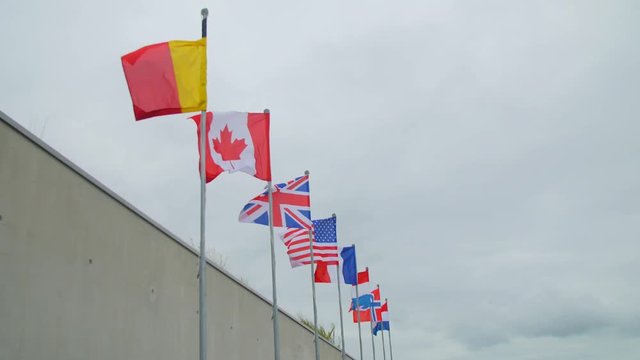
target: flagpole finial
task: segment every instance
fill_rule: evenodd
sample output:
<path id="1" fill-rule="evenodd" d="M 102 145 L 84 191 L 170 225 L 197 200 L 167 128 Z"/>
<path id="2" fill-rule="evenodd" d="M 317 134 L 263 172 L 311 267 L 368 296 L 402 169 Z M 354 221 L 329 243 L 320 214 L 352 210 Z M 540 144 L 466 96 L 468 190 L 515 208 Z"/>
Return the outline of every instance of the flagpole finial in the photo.
<path id="1" fill-rule="evenodd" d="M 307 176 L 309 175 L 309 171 L 307 170 L 306 169 L 304 173 L 306 177 Z"/>
<path id="2" fill-rule="evenodd" d="M 267 109 L 265 109 L 264 108 L 263 113 L 267 114 L 271 112 L 270 111 L 267 107 Z"/>
<path id="3" fill-rule="evenodd" d="M 379 284 L 376 284 L 376 287 L 379 288 Z"/>
<path id="4" fill-rule="evenodd" d="M 201 8 L 201 14 L 204 20 L 205 19 L 208 17 L 208 10 L 207 8 L 203 8 L 202 10 Z"/>
<path id="5" fill-rule="evenodd" d="M 333 218 L 336 218 L 336 214 L 334 212 L 332 215 Z"/>

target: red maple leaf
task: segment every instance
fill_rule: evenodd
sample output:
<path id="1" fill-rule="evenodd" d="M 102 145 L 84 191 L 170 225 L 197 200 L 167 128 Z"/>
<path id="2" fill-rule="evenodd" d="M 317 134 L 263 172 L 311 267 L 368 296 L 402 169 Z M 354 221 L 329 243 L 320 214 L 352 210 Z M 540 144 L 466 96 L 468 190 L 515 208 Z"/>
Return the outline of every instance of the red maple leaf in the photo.
<path id="1" fill-rule="evenodd" d="M 223 161 L 235 160 L 239 160 L 242 152 L 247 146 L 244 139 L 236 139 L 231 142 L 233 132 L 229 131 L 227 124 L 224 129 L 220 133 L 220 137 L 213 140 L 214 151 L 218 153 L 222 156 Z"/>

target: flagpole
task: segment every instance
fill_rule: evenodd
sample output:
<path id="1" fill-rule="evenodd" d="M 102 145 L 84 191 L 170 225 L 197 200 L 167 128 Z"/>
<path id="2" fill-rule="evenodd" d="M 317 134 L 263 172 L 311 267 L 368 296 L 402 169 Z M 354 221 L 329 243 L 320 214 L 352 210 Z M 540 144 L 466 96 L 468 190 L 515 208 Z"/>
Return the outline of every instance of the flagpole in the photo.
<path id="1" fill-rule="evenodd" d="M 314 339 L 315 359 L 320 360 L 319 350 L 318 335 L 317 311 L 316 296 L 315 284 L 314 271 L 314 262 L 313 239 L 313 224 L 309 230 L 310 259 L 311 261 L 310 266 L 310 270 L 312 286 L 313 307 L 314 321 Z M 306 176 L 309 176 L 309 172 L 308 170 L 304 172 Z"/>
<path id="2" fill-rule="evenodd" d="M 370 331 L 372 347 L 373 360 L 377 359 L 376 358 L 375 349 L 375 345 L 373 331 L 373 322 L 375 314 L 374 316 L 373 312 L 373 307 L 374 306 L 370 307 L 370 315 L 371 319 L 370 324 Z"/>
<path id="3" fill-rule="evenodd" d="M 271 256 L 272 284 L 272 318 L 274 338 L 274 360 L 280 360 L 279 323 L 276 283 L 276 275 L 275 271 L 276 265 L 275 259 L 274 240 L 273 215 L 272 181 L 270 179 L 267 184 L 268 188 L 269 214 L 270 246 Z M 265 109 L 263 113 L 268 115 L 270 113 L 269 109 Z"/>
<path id="4" fill-rule="evenodd" d="M 360 312 L 359 305 L 358 276 L 357 258 L 354 256 L 354 260 L 356 272 L 356 309 L 353 311 L 356 311 L 356 315 L 358 324 L 359 345 L 360 355 L 360 360 L 363 360 L 363 349 L 362 344 L 361 325 Z M 354 249 L 354 254 L 355 252 L 355 244 L 352 244 L 352 245 Z"/>
<path id="5" fill-rule="evenodd" d="M 338 291 L 339 309 L 340 320 L 341 338 L 341 356 L 342 360 L 346 359 L 345 358 L 345 344 L 344 335 L 343 316 L 341 298 L 341 293 L 340 270 L 340 264 L 339 259 L 336 266 L 337 280 Z M 332 217 L 336 218 L 335 212 Z M 336 236 L 337 239 L 337 233 Z"/>
<path id="6" fill-rule="evenodd" d="M 385 303 L 387 303 L 387 315 L 389 318 L 389 327 L 388 331 L 389 339 L 390 357 L 390 360 L 393 360 L 392 344 L 391 339 L 391 329 L 389 313 L 388 304 L 388 300 L 389 299 L 385 298 Z"/>
<path id="7" fill-rule="evenodd" d="M 382 310 L 380 313 L 380 330 L 382 333 L 382 360 L 387 360 L 387 354 L 385 354 L 384 341 L 384 321 L 382 318 Z M 380 294 L 380 284 L 376 284 L 376 288 L 378 289 L 378 294 Z M 378 324 L 376 321 L 376 326 L 377 328 Z M 382 306 L 382 304 L 379 305 Z"/>
<path id="8" fill-rule="evenodd" d="M 200 124 L 200 194 L 201 205 L 200 229 L 200 247 L 199 270 L 199 360 L 206 360 L 207 341 L 206 306 L 206 284 L 205 279 L 206 275 L 205 262 L 205 220 L 206 198 L 206 177 L 205 162 L 206 154 L 205 150 L 206 124 L 206 110 L 201 111 Z M 208 10 L 206 7 L 201 10 L 202 22 L 202 38 L 206 38 Z"/>
<path id="9" fill-rule="evenodd" d="M 384 339 L 384 325 L 383 323 L 384 321 L 381 315 L 381 319 L 378 320 L 380 320 L 381 328 L 380 330 L 382 334 L 382 344 L 383 356 L 383 360 L 386 360 L 386 353 Z M 377 286 L 378 292 L 379 290 L 379 283 Z M 377 322 L 376 325 L 377 327 Z M 382 314 L 382 312 L 380 313 Z"/>
<path id="10" fill-rule="evenodd" d="M 380 329 L 382 336 L 382 344 L 383 356 L 383 360 L 386 360 L 386 352 L 384 338 L 384 326 L 382 321 L 381 323 L 381 329 Z"/>
<path id="11" fill-rule="evenodd" d="M 373 308 L 373 304 L 372 304 L 369 309 L 370 309 L 370 332 L 372 347 L 372 354 L 373 360 L 377 359 L 376 358 L 375 349 L 375 345 L 373 331 L 373 323 L 375 316 Z M 366 269 L 368 273 L 368 266 Z"/>
<path id="12" fill-rule="evenodd" d="M 309 230 L 310 251 L 311 261 L 310 268 L 312 287 L 313 306 L 314 322 L 314 337 L 315 359 L 320 360 L 319 354 L 318 343 L 318 331 L 317 316 L 316 293 L 315 289 L 314 268 L 314 259 L 312 237 L 312 229 Z"/>

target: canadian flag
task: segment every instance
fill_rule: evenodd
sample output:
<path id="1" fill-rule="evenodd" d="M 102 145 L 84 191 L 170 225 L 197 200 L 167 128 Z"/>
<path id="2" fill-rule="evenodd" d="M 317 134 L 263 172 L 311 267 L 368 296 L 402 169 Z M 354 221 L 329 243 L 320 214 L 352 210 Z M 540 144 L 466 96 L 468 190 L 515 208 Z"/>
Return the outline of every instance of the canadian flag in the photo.
<path id="1" fill-rule="evenodd" d="M 271 181 L 269 134 L 269 113 L 221 112 L 206 112 L 206 157 L 205 162 L 206 182 L 210 182 L 224 171 L 231 172 L 242 171 L 259 179 Z M 198 145 L 198 151 L 200 151 L 200 115 L 191 117 L 197 125 Z"/>

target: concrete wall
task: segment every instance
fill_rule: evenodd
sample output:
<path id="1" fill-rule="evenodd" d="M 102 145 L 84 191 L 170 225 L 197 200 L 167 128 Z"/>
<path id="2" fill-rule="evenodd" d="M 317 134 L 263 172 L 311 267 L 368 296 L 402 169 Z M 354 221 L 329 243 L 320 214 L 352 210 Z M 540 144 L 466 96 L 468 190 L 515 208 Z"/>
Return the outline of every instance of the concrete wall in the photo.
<path id="1" fill-rule="evenodd" d="M 197 256 L 193 250 L 31 135 L 0 112 L 0 254 L 0 359 L 103 359 L 107 360 L 120 359 L 198 359 L 198 335 Z M 208 301 L 209 359 L 273 359 L 273 340 L 270 303 L 209 263 L 207 271 Z M 280 313 L 282 359 L 314 359 L 313 334 L 286 314 Z M 320 346 L 322 359 L 340 359 L 340 351 L 323 341 Z"/>

